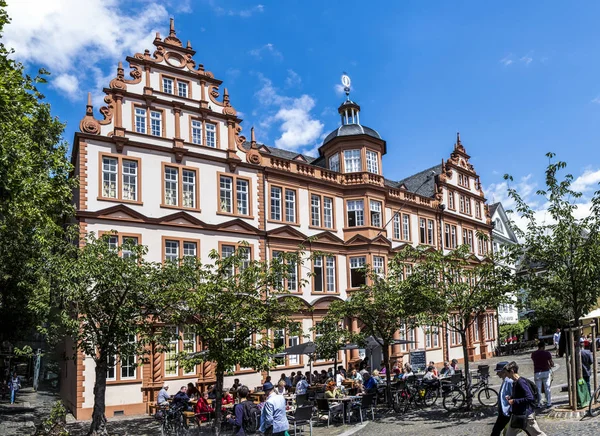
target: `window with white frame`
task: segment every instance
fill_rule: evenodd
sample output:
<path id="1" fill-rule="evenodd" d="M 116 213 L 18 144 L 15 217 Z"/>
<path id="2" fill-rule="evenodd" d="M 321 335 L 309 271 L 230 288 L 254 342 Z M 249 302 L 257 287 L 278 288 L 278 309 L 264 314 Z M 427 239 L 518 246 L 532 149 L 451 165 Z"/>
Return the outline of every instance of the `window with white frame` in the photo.
<path id="1" fill-rule="evenodd" d="M 473 330 L 474 342 L 479 342 L 480 340 L 480 336 L 479 329 L 480 327 L 479 316 L 476 315 L 474 318 L 474 321 L 472 325 Z"/>
<path id="2" fill-rule="evenodd" d="M 171 262 L 175 262 L 179 260 L 179 242 L 176 240 L 166 240 L 165 243 L 165 260 Z"/>
<path id="3" fill-rule="evenodd" d="M 330 197 L 323 197 L 323 226 L 326 228 L 333 228 L 333 199 Z"/>
<path id="4" fill-rule="evenodd" d="M 279 286 L 281 289 L 285 289 L 291 292 L 295 292 L 298 291 L 298 265 L 294 259 L 284 259 L 284 253 L 281 251 L 273 251 L 273 258 L 279 259 L 287 265 L 287 276 L 285 277 L 281 276 L 279 279 Z"/>
<path id="5" fill-rule="evenodd" d="M 402 323 L 399 329 L 400 339 L 405 340 L 412 341 L 408 344 L 401 344 L 401 349 L 403 353 L 409 350 L 414 347 L 418 348 L 415 342 L 415 332 L 413 328 L 408 328 L 407 323 Z"/>
<path id="6" fill-rule="evenodd" d="M 402 214 L 402 239 L 406 241 L 410 241 L 411 237 L 410 232 L 410 216 L 407 214 Z"/>
<path id="7" fill-rule="evenodd" d="M 216 142 L 216 125 L 211 123 L 206 123 L 206 145 L 209 147 L 216 148 L 217 143 Z"/>
<path id="8" fill-rule="evenodd" d="M 182 346 L 183 350 L 182 351 L 188 355 L 195 353 L 196 349 L 196 335 L 194 331 L 189 327 L 183 327 L 182 330 Z M 188 372 L 184 371 L 184 374 L 195 374 L 197 370 L 193 367 Z"/>
<path id="9" fill-rule="evenodd" d="M 336 292 L 335 261 L 335 257 L 331 256 L 327 256 L 323 257 L 319 256 L 314 258 L 313 263 L 313 292 Z"/>
<path id="10" fill-rule="evenodd" d="M 465 213 L 469 215 L 471 214 L 471 199 L 468 197 L 466 197 L 465 200 Z"/>
<path id="11" fill-rule="evenodd" d="M 270 219 L 276 221 L 283 221 L 292 223 L 296 223 L 296 191 L 292 189 L 284 188 L 277 186 L 271 186 Z"/>
<path id="12" fill-rule="evenodd" d="M 232 213 L 233 211 L 232 201 L 233 191 L 233 180 L 231 177 L 221 176 L 220 179 L 220 210 L 223 212 Z"/>
<path id="13" fill-rule="evenodd" d="M 370 214 L 371 226 L 377 227 L 381 227 L 382 223 L 382 204 L 380 201 L 370 200 L 369 205 L 370 203 Z"/>
<path id="14" fill-rule="evenodd" d="M 281 199 L 282 193 L 282 188 L 274 186 L 271 186 L 271 199 L 270 203 L 271 209 L 270 208 L 271 216 L 271 220 L 281 221 L 282 207 L 282 203 Z"/>
<path id="15" fill-rule="evenodd" d="M 459 195 L 459 210 L 461 213 L 465 213 L 465 196 L 463 195 Z"/>
<path id="16" fill-rule="evenodd" d="M 358 257 L 350 257 L 349 261 L 350 263 L 350 288 L 358 288 L 366 284 L 366 277 L 364 269 L 366 262 L 366 257 L 362 256 Z"/>
<path id="17" fill-rule="evenodd" d="M 123 159 L 122 162 L 122 199 L 124 200 L 137 201 L 138 197 L 137 195 L 138 177 L 138 161 Z"/>
<path id="18" fill-rule="evenodd" d="M 426 227 L 427 223 L 425 218 L 420 218 L 419 221 L 419 242 L 422 244 L 426 244 L 427 242 Z"/>
<path id="19" fill-rule="evenodd" d="M 432 220 L 428 220 L 427 239 L 427 243 L 430 245 L 434 245 L 434 221 Z"/>
<path id="20" fill-rule="evenodd" d="M 279 349 L 285 346 L 285 329 L 275 329 L 273 332 L 273 345 L 275 349 Z M 280 358 L 274 358 L 274 361 L 277 366 L 285 365 L 285 356 Z"/>
<path id="21" fill-rule="evenodd" d="M 300 341 L 300 338 L 298 334 L 294 334 L 294 335 L 289 334 L 287 338 L 287 346 L 290 347 L 299 345 Z M 290 366 L 295 365 L 299 365 L 300 363 L 300 356 L 298 355 L 288 355 L 288 360 L 287 364 Z"/>
<path id="22" fill-rule="evenodd" d="M 173 81 L 172 79 L 163 77 L 163 92 L 170 94 L 173 94 Z"/>
<path id="23" fill-rule="evenodd" d="M 455 225 L 445 224 L 445 244 L 446 248 L 451 249 L 455 249 L 457 246 L 457 226 Z"/>
<path id="24" fill-rule="evenodd" d="M 425 337 L 425 341 L 426 349 L 439 348 L 440 344 L 439 339 L 439 326 L 424 326 Z"/>
<path id="25" fill-rule="evenodd" d="M 192 120 L 191 123 L 191 140 L 193 144 L 202 145 L 202 122 L 199 120 Z"/>
<path id="26" fill-rule="evenodd" d="M 339 172 L 340 170 L 340 160 L 338 152 L 329 158 L 329 169 L 333 171 Z"/>
<path id="27" fill-rule="evenodd" d="M 146 120 L 147 114 L 146 109 L 139 107 L 135 107 L 135 132 L 145 134 L 146 132 Z"/>
<path id="28" fill-rule="evenodd" d="M 116 380 L 116 366 L 117 360 L 115 355 L 112 355 L 107 357 L 107 375 L 106 380 L 108 381 L 112 381 Z"/>
<path id="29" fill-rule="evenodd" d="M 451 344 L 452 346 L 456 346 L 461 344 L 462 342 L 461 337 L 457 330 L 462 328 L 461 325 L 461 321 L 459 316 L 455 314 L 451 316 L 451 327 L 449 327 L 450 332 Z"/>
<path id="30" fill-rule="evenodd" d="M 169 341 L 168 348 L 165 354 L 165 376 L 178 376 L 178 368 L 177 355 L 179 351 L 179 330 L 177 327 L 173 327 L 173 337 Z"/>
<path id="31" fill-rule="evenodd" d="M 383 277 L 385 273 L 385 258 L 382 256 L 373 256 L 373 272 L 380 277 Z"/>
<path id="32" fill-rule="evenodd" d="M 455 208 L 454 197 L 455 195 L 453 191 L 448 191 L 448 208 L 452 210 L 456 209 Z"/>
<path id="33" fill-rule="evenodd" d="M 196 171 L 184 169 L 182 171 L 182 179 L 183 183 L 182 185 L 183 207 L 192 208 L 196 208 Z"/>
<path id="34" fill-rule="evenodd" d="M 220 211 L 226 213 L 235 213 L 241 215 L 249 215 L 249 182 L 248 180 L 230 176 L 221 175 L 220 178 L 219 197 Z M 233 197 L 236 200 L 235 209 L 233 203 Z"/>
<path id="35" fill-rule="evenodd" d="M 248 186 L 249 184 L 247 180 L 237 179 L 236 182 L 236 189 L 237 209 L 237 213 L 241 215 L 248 215 L 248 197 L 249 193 Z"/>
<path id="36" fill-rule="evenodd" d="M 396 239 L 401 239 L 401 219 L 400 214 L 396 213 L 395 213 L 393 219 L 393 238 Z"/>
<path id="37" fill-rule="evenodd" d="M 177 206 L 178 202 L 178 174 L 179 172 L 177 168 L 165 166 L 164 184 L 165 194 L 164 192 L 165 200 L 165 204 L 172 206 Z"/>
<path id="38" fill-rule="evenodd" d="M 151 134 L 155 136 L 162 136 L 162 112 L 160 111 L 150 111 Z"/>
<path id="39" fill-rule="evenodd" d="M 475 204 L 475 215 L 477 218 L 481 218 L 481 203 L 478 201 L 476 201 Z"/>
<path id="40" fill-rule="evenodd" d="M 195 242 L 185 241 L 183 243 L 183 256 L 184 258 L 191 257 L 197 257 L 197 245 Z"/>
<path id="41" fill-rule="evenodd" d="M 130 355 L 120 355 L 120 379 L 136 379 L 136 357 L 134 353 Z M 136 342 L 135 335 L 129 335 L 126 342 L 133 344 Z"/>
<path id="42" fill-rule="evenodd" d="M 321 196 L 313 194 L 311 196 L 311 225 L 317 227 L 321 227 Z"/>
<path id="43" fill-rule="evenodd" d="M 364 200 L 347 200 L 347 215 L 348 227 L 364 226 Z"/>
<path id="44" fill-rule="evenodd" d="M 102 160 L 103 164 L 102 177 L 103 186 L 102 184 L 102 197 L 109 198 L 117 198 L 118 188 L 117 184 L 118 174 L 118 159 L 111 157 L 103 157 Z"/>
<path id="45" fill-rule="evenodd" d="M 122 239 L 123 243 L 128 242 L 133 246 L 138 245 L 139 242 L 138 237 L 130 236 L 123 236 Z M 126 259 L 127 258 L 131 257 L 133 254 L 130 247 L 122 247 L 121 250 L 121 256 Z"/>
<path id="46" fill-rule="evenodd" d="M 367 150 L 366 153 L 367 167 L 367 171 L 371 173 L 378 174 L 379 174 L 378 154 L 375 152 Z"/>
<path id="47" fill-rule="evenodd" d="M 188 96 L 188 83 L 183 81 L 178 81 L 177 84 L 178 92 L 178 96 L 187 98 Z"/>
<path id="48" fill-rule="evenodd" d="M 233 245 L 222 245 L 221 248 L 221 257 L 223 260 L 234 256 L 235 252 L 235 246 Z M 228 277 L 232 277 L 235 273 L 235 265 L 232 264 L 229 268 L 225 270 L 225 276 Z"/>
<path id="49" fill-rule="evenodd" d="M 342 153 L 344 153 L 344 167 L 346 173 L 358 172 L 362 171 L 361 154 L 361 149 L 356 149 L 354 150 L 346 150 Z"/>
<path id="50" fill-rule="evenodd" d="M 285 220 L 288 222 L 296 222 L 296 191 L 292 189 L 285 189 Z"/>

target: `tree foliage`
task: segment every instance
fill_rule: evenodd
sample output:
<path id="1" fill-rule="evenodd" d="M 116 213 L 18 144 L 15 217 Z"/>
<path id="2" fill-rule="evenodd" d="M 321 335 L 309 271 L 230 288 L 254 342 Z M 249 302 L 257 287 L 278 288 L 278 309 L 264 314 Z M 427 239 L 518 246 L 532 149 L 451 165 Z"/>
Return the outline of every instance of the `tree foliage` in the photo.
<path id="1" fill-rule="evenodd" d="M 209 255 L 211 263 L 203 264 L 197 259 L 187 258 L 178 263 L 165 264 L 160 290 L 157 294 L 155 304 L 163 309 L 160 314 L 160 320 L 168 326 L 180 326 L 197 335 L 202 342 L 202 350 L 194 353 L 185 352 L 180 355 L 180 362 L 188 368 L 206 362 L 212 362 L 215 368 L 216 384 L 216 404 L 220 404 L 224 375 L 238 366 L 260 370 L 266 370 L 274 364 L 272 356 L 280 350 L 274 348 L 273 341 L 274 332 L 283 329 L 292 335 L 298 334 L 300 326 L 292 320 L 292 315 L 300 309 L 296 299 L 290 297 L 284 285 L 291 280 L 294 268 L 303 262 L 301 252 L 288 252 L 270 262 L 250 260 L 249 246 L 242 244 L 230 257 L 221 257 L 214 249 Z M 214 429 L 218 434 L 221 410 L 217 406 Z M 166 334 L 173 329 L 168 327 Z"/>
<path id="2" fill-rule="evenodd" d="M 529 327 L 531 323 L 528 319 L 520 319 L 517 323 L 511 324 L 503 324 L 499 325 L 499 333 L 500 339 L 505 339 L 511 337 L 515 335 L 522 335 Z"/>
<path id="3" fill-rule="evenodd" d="M 517 287 L 515 279 L 510 268 L 506 266 L 514 262 L 510 259 L 496 259 L 491 256 L 480 261 L 472 255 L 468 245 L 463 245 L 447 254 L 438 250 L 409 248 L 415 261 L 413 272 L 407 279 L 408 285 L 417 290 L 418 298 L 428 301 L 425 314 L 421 321 L 427 325 L 445 326 L 449 332 L 459 335 L 462 343 L 468 408 L 472 405 L 470 387 L 468 351 L 468 333 L 473 327 L 478 316 L 485 313 L 489 309 L 496 309 L 500 304 L 509 302 Z M 511 256 L 514 252 L 507 248 L 506 256 Z"/>
<path id="4" fill-rule="evenodd" d="M 60 319 L 60 324 L 65 334 L 74 339 L 76 349 L 95 361 L 94 404 L 90 434 L 102 434 L 106 433 L 104 417 L 107 371 L 116 361 L 126 356 L 143 356 L 146 352 L 145 344 L 152 327 L 153 315 L 156 311 L 150 297 L 156 293 L 161 271 L 158 265 L 145 261 L 146 248 L 127 240 L 120 246 L 116 247 L 110 244 L 108 233 L 97 240 L 92 233 L 80 249 L 75 245 L 63 256 L 53 258 L 54 284 L 61 298 L 56 300 L 54 309 Z"/>
<path id="5" fill-rule="evenodd" d="M 529 305 L 539 308 L 554 309 L 554 313 L 544 313 L 546 317 L 565 321 L 574 320 L 575 324 L 579 325 L 581 317 L 597 306 L 600 295 L 600 191 L 596 191 L 589 199 L 590 212 L 584 217 L 576 204 L 582 197 L 582 193 L 572 190 L 573 176 L 567 173 L 561 180 L 558 173 L 566 168 L 566 163 L 561 161 L 551 162 L 547 167 L 545 174 L 546 189 L 537 191 L 538 203 L 544 205 L 546 212 L 541 220 L 534 209 L 526 202 L 515 188 L 509 187 L 508 193 L 515 203 L 515 210 L 527 224 L 525 230 L 513 225 L 516 233 L 523 242 L 523 258 L 520 270 L 522 284 L 526 291 Z M 548 152 L 547 156 L 551 161 L 555 155 Z M 505 174 L 505 179 L 512 181 L 512 177 Z"/>
<path id="6" fill-rule="evenodd" d="M 0 42 L 0 296 L 0 340 L 22 339 L 31 331 L 31 327 L 43 323 L 45 319 L 36 317 L 37 295 L 48 294 L 50 286 L 46 262 L 63 238 L 64 224 L 73 213 L 73 208 L 70 202 L 74 181 L 69 179 L 70 165 L 66 157 L 67 145 L 62 140 L 63 124 L 51 115 L 50 105 L 46 103 L 37 86 L 44 83 L 47 72 L 41 70 L 36 78 L 25 74 L 23 65 L 11 59 L 12 51 Z M 4 0 L 0 0 L 0 34 L 9 20 L 5 10 L 6 4 Z"/>

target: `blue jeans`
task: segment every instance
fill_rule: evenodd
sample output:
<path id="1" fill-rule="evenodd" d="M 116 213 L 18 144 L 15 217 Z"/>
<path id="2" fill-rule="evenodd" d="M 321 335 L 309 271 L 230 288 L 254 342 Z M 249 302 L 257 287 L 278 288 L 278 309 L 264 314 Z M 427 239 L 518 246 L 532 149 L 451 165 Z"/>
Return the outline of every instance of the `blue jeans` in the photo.
<path id="1" fill-rule="evenodd" d="M 11 404 L 14 404 L 15 400 L 16 390 L 12 389 L 11 390 Z"/>

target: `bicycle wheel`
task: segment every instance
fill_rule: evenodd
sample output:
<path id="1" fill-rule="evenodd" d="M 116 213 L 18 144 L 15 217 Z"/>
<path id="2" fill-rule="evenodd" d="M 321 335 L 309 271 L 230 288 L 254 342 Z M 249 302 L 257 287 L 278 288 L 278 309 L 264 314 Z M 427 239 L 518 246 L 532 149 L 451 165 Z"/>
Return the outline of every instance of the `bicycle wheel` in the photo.
<path id="1" fill-rule="evenodd" d="M 461 390 L 455 389 L 450 392 L 444 397 L 443 402 L 443 406 L 446 410 L 450 412 L 458 410 L 464 406 L 465 400 L 465 394 Z"/>
<path id="2" fill-rule="evenodd" d="M 478 399 L 480 403 L 484 406 L 489 407 L 495 407 L 498 403 L 498 392 L 491 388 L 487 387 L 480 390 L 478 395 Z"/>
<path id="3" fill-rule="evenodd" d="M 170 420 L 166 417 L 163 420 L 161 427 L 161 436 L 171 436 L 172 434 L 172 425 Z"/>
<path id="4" fill-rule="evenodd" d="M 438 394 L 437 389 L 428 389 L 425 394 L 425 395 L 423 399 L 425 406 L 429 407 L 433 406 L 436 402 L 438 398 Z"/>
<path id="5" fill-rule="evenodd" d="M 395 393 L 393 401 L 393 408 L 396 413 L 403 413 L 406 411 L 407 395 L 405 391 L 399 391 Z"/>
<path id="6" fill-rule="evenodd" d="M 185 418 L 182 414 L 180 414 L 177 419 L 176 423 L 175 424 L 175 435 L 178 436 L 187 436 L 189 433 L 187 424 Z"/>
<path id="7" fill-rule="evenodd" d="M 588 410 L 588 414 L 593 417 L 599 416 L 600 412 L 600 388 L 598 388 L 594 393 L 590 401 L 590 402 Z"/>

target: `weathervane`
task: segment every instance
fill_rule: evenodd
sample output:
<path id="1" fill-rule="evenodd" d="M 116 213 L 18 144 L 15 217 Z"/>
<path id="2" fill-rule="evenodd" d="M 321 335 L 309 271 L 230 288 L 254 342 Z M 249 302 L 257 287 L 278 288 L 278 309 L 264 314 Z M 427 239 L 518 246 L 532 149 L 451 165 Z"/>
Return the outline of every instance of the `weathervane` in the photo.
<path id="1" fill-rule="evenodd" d="M 344 91 L 346 94 L 348 100 L 349 98 L 349 97 L 351 82 L 350 78 L 345 71 L 342 75 L 341 78 L 341 82 L 344 87 Z"/>

